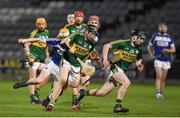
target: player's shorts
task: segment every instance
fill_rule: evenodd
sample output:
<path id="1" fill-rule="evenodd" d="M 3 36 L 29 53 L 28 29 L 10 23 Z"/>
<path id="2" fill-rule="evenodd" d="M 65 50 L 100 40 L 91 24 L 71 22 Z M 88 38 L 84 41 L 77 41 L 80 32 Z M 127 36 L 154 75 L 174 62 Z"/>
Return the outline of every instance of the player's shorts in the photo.
<path id="1" fill-rule="evenodd" d="M 37 70 L 41 63 L 42 62 L 34 62 L 32 66 L 33 69 Z"/>
<path id="2" fill-rule="evenodd" d="M 49 73 L 51 77 L 55 80 L 60 80 L 60 71 L 59 66 L 57 66 L 52 60 L 44 67 L 46 68 L 42 69 Z"/>
<path id="3" fill-rule="evenodd" d="M 108 76 L 109 74 L 108 79 L 112 77 L 114 73 L 119 72 L 117 71 L 125 73 L 124 72 L 120 67 L 119 67 L 115 64 L 114 63 L 114 68 L 112 69 L 109 68 L 108 71 L 108 73 L 109 71 Z"/>
<path id="4" fill-rule="evenodd" d="M 157 68 L 157 67 L 162 69 L 167 70 L 171 68 L 171 65 L 169 61 L 162 61 L 155 59 L 154 62 L 154 67 Z"/>
<path id="5" fill-rule="evenodd" d="M 63 66 L 69 67 L 68 68 L 70 71 L 68 79 L 71 81 L 75 80 L 77 76 L 80 76 L 80 72 L 81 68 L 80 67 L 76 67 L 72 65 L 67 61 L 64 59 L 63 60 Z"/>

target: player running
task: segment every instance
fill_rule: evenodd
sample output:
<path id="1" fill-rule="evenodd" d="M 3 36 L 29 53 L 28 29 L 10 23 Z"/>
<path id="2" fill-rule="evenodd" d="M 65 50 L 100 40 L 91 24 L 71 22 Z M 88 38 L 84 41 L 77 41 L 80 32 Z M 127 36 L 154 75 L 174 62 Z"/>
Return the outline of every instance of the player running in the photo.
<path id="1" fill-rule="evenodd" d="M 37 70 L 42 70 L 44 67 L 45 66 L 44 61 L 48 59 L 49 59 L 49 54 L 48 49 L 46 44 L 42 42 L 32 42 L 30 43 L 29 42 L 22 44 L 24 45 L 24 49 L 26 53 L 26 55 L 33 55 L 33 58 L 31 58 L 32 56 L 31 57 L 27 56 L 29 61 L 29 70 L 28 68 L 29 76 L 29 80 L 33 78 L 36 78 L 37 72 Z M 50 31 L 46 30 L 47 26 L 47 22 L 46 22 L 45 18 L 37 18 L 36 21 L 36 29 L 32 32 L 30 37 L 33 38 L 48 38 L 49 36 L 49 32 Z M 29 86 L 29 90 L 31 102 L 33 104 L 39 104 L 40 102 L 39 96 L 37 91 L 34 85 L 30 85 L 32 86 Z M 36 88 L 40 88 L 41 86 L 42 85 L 38 85 L 40 86 Z"/>
<path id="2" fill-rule="evenodd" d="M 80 73 L 81 67 L 77 59 L 78 58 L 82 60 L 84 60 L 91 51 L 93 50 L 96 43 L 96 41 L 94 41 L 94 38 L 97 32 L 98 28 L 92 25 L 89 25 L 85 32 L 86 33 L 75 33 L 67 38 L 65 43 L 70 46 L 70 49 L 71 51 L 64 52 L 63 58 L 64 57 L 60 71 L 60 78 L 61 78 L 59 82 L 59 91 L 57 92 L 55 97 L 51 96 L 50 100 L 47 105 L 47 110 L 50 111 L 54 108 L 55 101 L 56 101 L 63 88 L 67 83 L 68 81 L 68 85 L 76 89 L 80 82 Z"/>
<path id="3" fill-rule="evenodd" d="M 104 45 L 103 50 L 103 60 L 104 68 L 109 68 L 109 76 L 104 84 L 102 88 L 98 89 L 93 89 L 88 91 L 86 90 L 81 89 L 79 92 L 79 94 L 75 100 L 77 108 L 73 107 L 76 109 L 79 107 L 79 103 L 84 96 L 104 96 L 108 94 L 119 84 L 121 84 L 121 86 L 118 91 L 117 96 L 116 102 L 113 111 L 116 112 L 128 112 L 129 110 L 128 108 L 124 108 L 122 105 L 122 101 L 128 88 L 130 84 L 130 80 L 129 79 L 125 73 L 128 69 L 129 66 L 134 62 L 136 62 L 136 67 L 137 65 L 138 70 L 142 71 L 143 70 L 143 66 L 141 56 L 142 52 L 141 45 L 143 44 L 144 40 L 146 37 L 144 31 L 134 30 L 131 35 L 131 39 L 127 40 L 121 40 L 108 43 Z M 112 47 L 113 50 L 115 55 L 116 55 L 118 60 L 110 62 L 108 58 L 108 55 L 109 51 Z"/>
<path id="4" fill-rule="evenodd" d="M 164 23 L 160 23 L 159 26 L 159 33 L 157 33 L 154 35 L 152 37 L 147 47 L 147 49 L 151 59 L 155 59 L 154 61 L 154 65 L 156 73 L 156 98 L 159 99 L 164 99 L 163 91 L 165 86 L 165 82 L 168 71 L 171 67 L 170 58 L 170 54 L 175 53 L 176 51 L 175 47 L 174 40 L 168 33 L 167 35 L 167 30 L 168 28 L 166 24 Z M 153 51 L 152 51 L 153 49 L 155 53 L 153 55 Z"/>
<path id="5" fill-rule="evenodd" d="M 38 41 L 39 42 L 43 42 L 47 44 L 53 45 L 55 50 L 53 55 L 50 61 L 41 72 L 39 76 L 36 78 L 34 78 L 24 82 L 18 82 L 14 84 L 13 88 L 16 89 L 20 88 L 21 87 L 25 87 L 31 85 L 36 85 L 41 84 L 49 80 L 51 76 L 53 79 L 54 77 L 53 89 L 52 87 L 52 92 L 56 92 L 58 88 L 57 86 L 58 86 L 60 80 L 59 67 L 61 63 L 60 63 L 62 59 L 62 56 L 65 51 L 69 50 L 69 49 L 65 44 L 61 44 L 61 40 L 62 40 L 67 36 L 69 35 L 67 30 L 68 29 L 65 28 L 61 29 L 58 35 L 58 37 L 54 38 L 48 38 L 50 39 L 42 38 L 35 38 L 23 39 L 19 39 L 19 43 L 32 42 Z"/>

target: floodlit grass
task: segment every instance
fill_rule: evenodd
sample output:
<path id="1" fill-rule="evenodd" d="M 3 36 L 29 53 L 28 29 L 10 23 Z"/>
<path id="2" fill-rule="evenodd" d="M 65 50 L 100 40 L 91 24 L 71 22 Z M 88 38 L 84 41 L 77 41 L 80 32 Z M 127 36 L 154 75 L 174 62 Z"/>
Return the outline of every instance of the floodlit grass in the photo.
<path id="1" fill-rule="evenodd" d="M 49 117 L 57 117 L 55 116 L 64 117 L 90 117 L 88 116 L 97 117 L 130 117 L 134 116 L 139 117 L 151 117 L 158 116 L 165 117 L 163 116 L 169 117 L 176 116 L 176 117 L 180 116 L 180 91 L 179 93 L 180 86 L 176 85 L 167 85 L 165 91 L 165 100 L 159 100 L 155 99 L 155 92 L 154 85 L 150 84 L 132 84 L 129 89 L 123 101 L 123 106 L 130 108 L 130 112 L 126 113 L 113 113 L 112 111 L 115 101 L 118 88 L 117 88 L 110 94 L 105 97 L 95 97 L 89 96 L 84 98 L 82 102 L 81 110 L 77 111 L 71 111 L 70 106 L 72 97 L 70 88 L 65 91 L 63 95 L 59 98 L 54 110 L 50 112 L 46 112 L 43 107 L 44 106 L 38 105 L 34 105 L 30 104 L 29 100 L 28 89 L 26 88 L 21 88 L 17 90 L 13 90 L 12 86 L 16 81 L 10 81 L 0 80 L 0 116 L 14 116 L 18 117 L 23 116 L 44 117 L 42 116 Z M 50 82 L 48 85 L 43 88 L 39 93 L 42 100 L 48 93 L 50 89 Z M 92 83 L 88 88 L 100 88 L 102 85 L 102 83 Z"/>

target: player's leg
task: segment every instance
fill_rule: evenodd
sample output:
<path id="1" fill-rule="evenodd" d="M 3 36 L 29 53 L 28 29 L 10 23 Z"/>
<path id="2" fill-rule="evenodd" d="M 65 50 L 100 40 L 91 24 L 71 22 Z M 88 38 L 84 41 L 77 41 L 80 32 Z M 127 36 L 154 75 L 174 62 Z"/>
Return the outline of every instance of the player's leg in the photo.
<path id="1" fill-rule="evenodd" d="M 79 92 L 79 93 L 76 97 L 75 101 L 74 102 L 74 107 L 73 105 L 72 109 L 75 110 L 79 109 L 79 105 L 80 101 L 85 97 L 83 96 L 104 96 L 111 92 L 114 88 L 116 86 L 110 81 L 108 79 L 100 89 L 93 89 L 88 91 L 88 90 L 81 89 Z"/>
<path id="2" fill-rule="evenodd" d="M 172 68 L 171 67 L 170 62 L 163 62 L 162 71 L 162 76 L 160 88 L 162 96 L 162 98 L 164 98 L 163 93 L 165 87 L 167 72 L 168 74 L 168 69 Z"/>
<path id="3" fill-rule="evenodd" d="M 32 104 L 36 104 L 40 103 L 40 101 L 36 99 L 35 92 L 35 85 L 32 85 L 28 86 L 28 87 L 30 95 L 31 102 Z M 36 78 L 36 73 L 37 75 L 36 71 L 37 73 L 37 68 L 33 68 L 33 65 L 31 68 L 30 66 L 28 70 L 29 76 L 29 80 L 34 79 L 32 78 Z"/>
<path id="4" fill-rule="evenodd" d="M 39 97 L 39 94 L 38 93 L 40 90 L 46 83 L 49 79 L 45 79 L 45 80 L 40 83 L 41 84 L 36 84 L 35 87 L 35 93 L 36 97 L 40 98 Z M 38 70 L 41 74 L 41 71 L 45 68 L 46 64 L 42 63 L 41 63 L 38 68 Z M 48 73 L 49 73 L 49 72 L 48 71 Z"/>
<path id="5" fill-rule="evenodd" d="M 53 84 L 53 89 L 52 87 L 51 95 L 50 93 L 48 100 L 49 98 L 49 104 L 48 102 L 47 106 L 44 106 L 47 108 L 44 108 L 48 111 L 51 111 L 54 107 L 55 102 L 59 96 L 62 90 L 63 86 L 65 86 L 68 78 L 68 74 L 70 70 L 71 69 L 67 66 L 62 66 L 60 70 L 60 74 L 58 75 L 60 75 L 60 79 L 59 80 L 55 80 Z"/>
<path id="6" fill-rule="evenodd" d="M 50 73 L 45 70 L 42 70 L 40 74 L 37 78 L 33 78 L 27 81 L 21 82 L 19 83 L 18 81 L 16 84 L 15 83 L 13 87 L 16 89 L 20 88 L 21 87 L 26 87 L 27 86 L 40 84 L 44 82 L 44 81 L 48 81 Z"/>
<path id="7" fill-rule="evenodd" d="M 44 86 L 49 79 L 44 79 L 43 81 L 38 84 L 35 84 L 35 96 L 39 99 L 40 99 L 39 94 L 40 89 Z M 40 63 L 38 67 L 38 72 L 42 73 L 40 72 L 45 68 L 46 64 L 42 63 Z"/>
<path id="8" fill-rule="evenodd" d="M 165 87 L 166 78 L 168 71 L 169 70 L 162 70 L 162 76 L 160 88 L 162 96 L 163 95 L 163 91 Z"/>
<path id="9" fill-rule="evenodd" d="M 119 88 L 117 96 L 115 105 L 113 111 L 116 112 L 128 112 L 129 110 L 128 108 L 124 108 L 122 105 L 122 102 L 126 92 L 127 92 L 128 88 L 129 87 L 131 82 L 130 81 L 129 79 L 123 71 L 120 71 L 116 72 L 113 76 L 113 77 L 116 82 L 121 83 L 121 87 Z"/>
<path id="10" fill-rule="evenodd" d="M 81 83 L 83 83 L 91 77 L 89 76 L 81 76 Z M 85 91 L 90 83 L 90 81 L 88 81 L 83 87 L 83 88 Z"/>
<path id="11" fill-rule="evenodd" d="M 68 86 L 71 87 L 72 87 L 73 93 L 73 98 L 71 103 L 71 107 L 73 110 L 75 100 L 77 95 L 79 91 L 80 83 L 80 74 L 76 74 L 76 76 L 75 76 L 70 75 L 68 78 Z M 76 105 L 75 107 L 77 107 Z M 79 106 L 78 105 L 78 107 L 79 107 Z"/>
<path id="12" fill-rule="evenodd" d="M 156 97 L 157 99 L 161 99 L 162 95 L 161 87 L 162 77 L 162 62 L 158 60 L 156 60 L 155 59 L 154 64 L 156 75 L 156 79 L 155 83 L 156 87 Z"/>
<path id="13" fill-rule="evenodd" d="M 157 99 L 161 98 L 162 94 L 161 88 L 162 78 L 162 69 L 158 67 L 155 68 L 156 76 L 156 97 Z"/>

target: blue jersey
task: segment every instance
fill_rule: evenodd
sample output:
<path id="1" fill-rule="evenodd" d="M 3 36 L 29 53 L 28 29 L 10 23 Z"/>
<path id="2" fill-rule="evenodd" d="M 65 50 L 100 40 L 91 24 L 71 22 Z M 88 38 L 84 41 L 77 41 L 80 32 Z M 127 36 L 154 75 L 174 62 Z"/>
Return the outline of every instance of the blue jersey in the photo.
<path id="1" fill-rule="evenodd" d="M 57 38 L 49 38 L 45 40 L 47 44 L 54 45 L 55 48 L 54 49 L 55 51 L 51 59 L 55 64 L 59 66 L 60 60 L 61 62 L 62 55 L 65 50 L 66 49 L 62 48 L 62 46 L 60 44 L 60 40 Z"/>
<path id="2" fill-rule="evenodd" d="M 162 54 L 162 50 L 166 48 L 171 48 L 171 46 L 174 46 L 174 39 L 168 34 L 162 34 L 158 33 L 154 35 L 153 35 L 150 41 L 150 44 L 153 45 L 154 49 L 155 57 L 159 60 L 163 61 L 167 61 L 171 60 L 168 58 L 170 57 Z"/>

